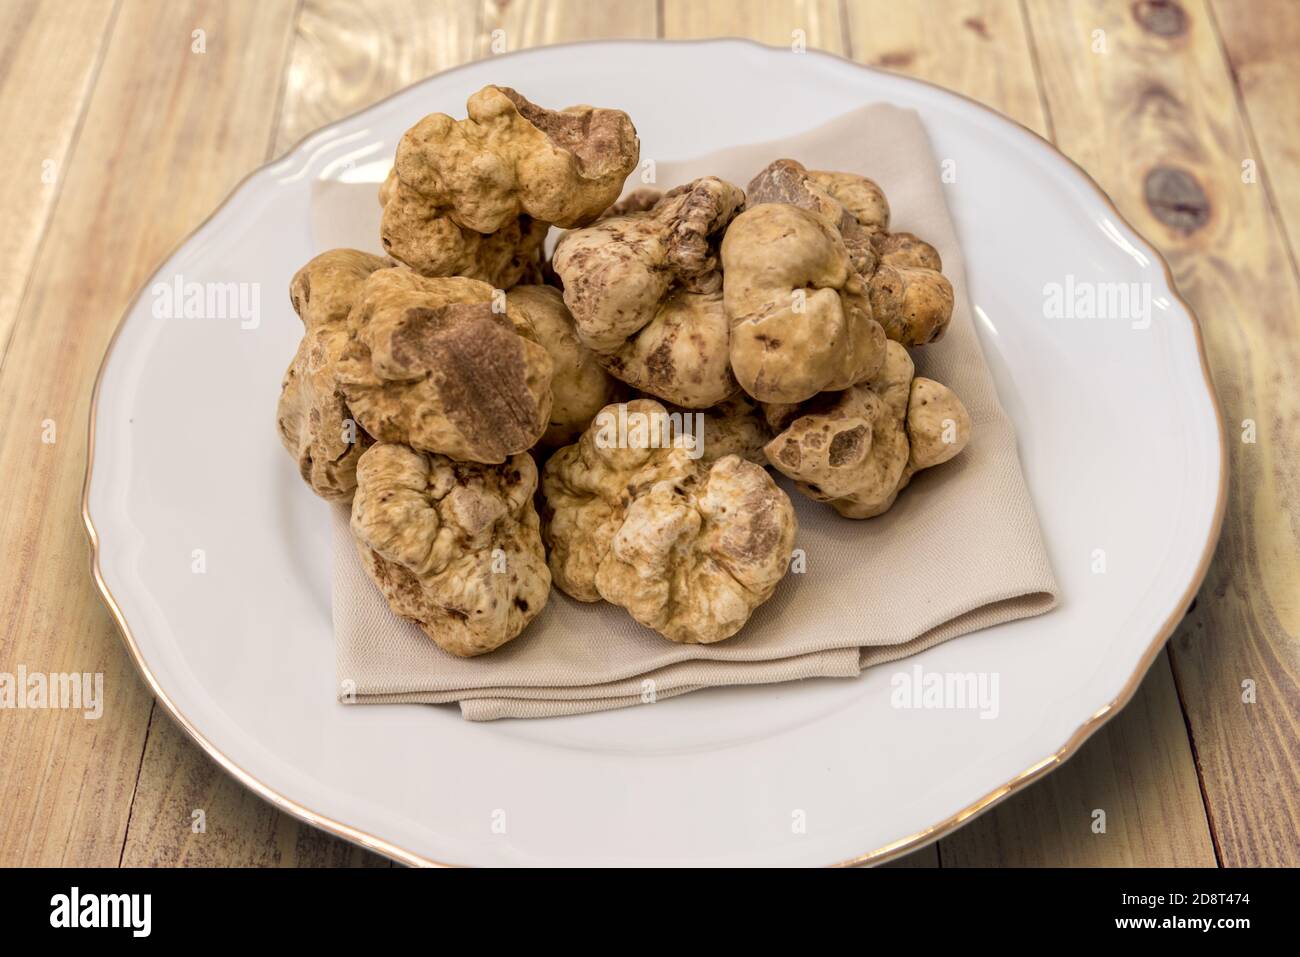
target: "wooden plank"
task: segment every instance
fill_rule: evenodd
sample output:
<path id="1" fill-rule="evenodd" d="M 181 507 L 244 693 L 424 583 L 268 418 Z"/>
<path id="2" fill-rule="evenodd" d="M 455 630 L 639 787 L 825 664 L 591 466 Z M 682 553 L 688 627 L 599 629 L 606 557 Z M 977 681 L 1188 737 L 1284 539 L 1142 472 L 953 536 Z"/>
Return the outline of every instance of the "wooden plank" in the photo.
<path id="1" fill-rule="evenodd" d="M 1231 77 L 1205 3 L 1114 5 L 1074 0 L 1066 4 L 1033 0 L 1028 5 L 1046 99 L 1061 147 L 1090 171 L 1133 224 L 1166 254 L 1182 293 L 1198 314 L 1227 423 L 1230 485 L 1223 535 L 1197 602 L 1171 642 L 1174 672 L 1191 731 L 1220 862 L 1226 866 L 1300 864 L 1300 739 L 1295 704 L 1300 698 L 1300 532 L 1293 507 L 1300 489 L 1299 395 L 1293 385 L 1300 360 L 1300 291 L 1283 236 L 1265 189 L 1243 177 L 1243 161 L 1256 157 L 1238 110 Z M 1255 703 L 1243 702 L 1243 682 L 1254 688 Z M 1257 441 L 1249 442 L 1244 420 L 1254 421 Z"/>
<path id="2" fill-rule="evenodd" d="M 847 0 L 846 9 L 852 57 L 863 63 L 927 80 L 961 93 L 994 108 L 1044 136 L 1047 128 L 1035 76 L 1029 39 L 1017 0 L 915 0 L 906 4 L 887 0 Z"/>
<path id="3" fill-rule="evenodd" d="M 0 361 L 13 326 L 18 306 L 63 179 L 68 153 L 84 113 L 117 5 L 99 0 L 74 0 L 57 6 L 37 0 L 13 0 L 0 6 L 0 130 L 5 130 L 6 175 L 0 179 L 0 214 L 6 227 L 0 231 Z M 77 23 L 77 29 L 69 30 L 68 23 Z"/>
<path id="4" fill-rule="evenodd" d="M 457 0 L 432 6 L 423 0 L 363 0 L 306 0 L 299 16 L 294 47 L 287 76 L 283 113 L 274 150 L 277 155 L 317 128 L 345 116 L 430 75 L 474 58 L 543 44 L 605 36 L 655 36 L 656 29 L 655 0 L 630 0 L 614 4 L 593 4 L 572 0 L 531 0 L 524 2 Z"/>
<path id="5" fill-rule="evenodd" d="M 0 433 L 0 474 L 5 475 L 5 494 L 0 497 L 0 535 L 8 559 L 0 587 L 0 669 L 100 673 L 104 679 L 104 715 L 95 721 L 67 711 L 6 711 L 0 715 L 0 751 L 6 758 L 0 782 L 0 865 L 117 865 L 152 706 L 87 575 L 86 544 L 79 518 L 90 388 L 108 338 L 133 293 L 170 248 L 265 154 L 291 32 L 291 6 L 256 2 L 164 4 L 125 0 L 115 25 L 54 213 L 20 309 L 0 379 L 0 400 L 9 426 Z M 206 30 L 206 53 L 191 52 L 193 30 Z M 52 426 L 55 442 L 41 442 Z"/>
<path id="6" fill-rule="evenodd" d="M 298 18 L 291 58 L 286 76 L 284 102 L 273 153 L 278 156 L 313 130 L 350 114 L 429 75 L 474 58 L 481 47 L 482 5 L 474 0 L 452 0 L 432 5 L 422 0 L 364 0 L 305 0 Z"/>
<path id="7" fill-rule="evenodd" d="M 797 42 L 839 54 L 847 53 L 841 8 L 837 0 L 707 0 L 663 0 L 663 37 L 668 38 L 698 38 L 716 36 L 739 36 L 780 47 L 791 47 Z"/>
<path id="8" fill-rule="evenodd" d="M 656 0 L 619 0 L 615 2 L 592 3 L 588 0 L 490 0 L 485 5 L 483 39 L 485 45 L 484 56 L 492 52 L 493 30 L 505 31 L 499 38 L 507 52 L 541 45 L 589 39 L 630 37 L 637 38 L 653 38 L 657 35 L 658 22 Z"/>
<path id="9" fill-rule="evenodd" d="M 939 844 L 943 867 L 984 866 L 1151 866 L 1215 866 L 1216 860 L 1167 657 L 1160 655 L 1131 704 L 1084 745 L 1075 758 L 1027 790 L 1013 796 Z"/>
<path id="10" fill-rule="evenodd" d="M 309 826 L 275 810 L 204 757 L 179 728 L 158 709 L 151 724 L 140 787 L 131 816 L 130 837 L 123 851 L 122 866 L 281 866 L 304 867 L 329 866 L 389 866 L 387 860 Z"/>
<path id="11" fill-rule="evenodd" d="M 1259 179 L 1269 191 L 1288 237 L 1293 261 L 1300 246 L 1300 97 L 1300 58 L 1296 54 L 1296 45 L 1300 40 L 1300 5 L 1290 0 L 1216 0 L 1210 5 L 1249 123 L 1249 133 L 1267 174 Z"/>
<path id="12" fill-rule="evenodd" d="M 942 864 L 985 865 L 1074 863 L 1098 866 L 1125 862 L 1124 854 L 1135 853 L 1154 863 L 1187 860 L 1214 864 L 1192 756 L 1166 658 L 1161 656 L 1125 716 L 1127 732 L 1106 730 L 1087 743 L 1079 757 L 1049 778 L 1049 782 L 1016 796 L 938 845 Z M 854 59 L 940 84 L 987 104 L 1043 135 L 1052 128 L 1039 91 L 1028 29 L 1016 0 L 923 0 L 903 5 L 881 0 L 850 0 L 846 9 Z M 1091 808 L 1102 808 L 1129 827 L 1140 820 L 1144 847 L 1132 852 L 1115 840 L 1094 841 L 1086 826 L 1080 829 L 1076 812 L 1081 802 Z M 1176 813 L 1160 816 L 1142 813 L 1143 807 L 1167 806 Z M 1093 776 L 1083 769 L 1109 768 L 1108 774 Z M 1073 810 L 1062 812 L 1060 801 Z"/>

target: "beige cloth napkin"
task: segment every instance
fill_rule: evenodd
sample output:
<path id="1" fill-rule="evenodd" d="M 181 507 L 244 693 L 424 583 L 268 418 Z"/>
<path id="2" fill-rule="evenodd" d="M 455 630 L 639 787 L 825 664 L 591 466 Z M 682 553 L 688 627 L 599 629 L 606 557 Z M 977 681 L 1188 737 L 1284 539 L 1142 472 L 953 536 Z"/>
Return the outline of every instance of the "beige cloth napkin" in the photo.
<path id="1" fill-rule="evenodd" d="M 867 521 L 851 521 L 800 495 L 782 478 L 796 507 L 806 572 L 790 574 L 735 638 L 713 645 L 677 645 L 642 627 L 616 605 L 578 603 L 553 588 L 547 607 L 520 637 L 487 656 L 462 660 L 444 652 L 412 625 L 395 617 L 359 564 L 344 508 L 334 510 L 333 613 L 341 698 L 363 703 L 456 702 L 469 720 L 570 715 L 657 701 L 703 688 L 858 675 L 863 668 L 909 655 L 943 641 L 996 624 L 1043 613 L 1055 605 L 1057 589 L 1017 455 L 1015 433 L 998 400 L 974 329 L 962 259 L 928 139 L 917 114 L 886 105 L 871 105 L 788 140 L 740 146 L 687 162 L 658 164 L 657 185 L 664 189 L 709 173 L 742 186 L 770 160 L 789 156 L 814 169 L 846 170 L 869 175 L 883 186 L 893 210 L 893 229 L 915 232 L 938 248 L 955 293 L 955 315 L 942 342 L 913 351 L 918 372 L 950 385 L 966 404 L 973 422 L 972 440 L 955 460 L 919 474 L 887 514 Z M 379 216 L 373 187 L 320 183 L 315 202 L 318 241 L 374 249 Z"/>

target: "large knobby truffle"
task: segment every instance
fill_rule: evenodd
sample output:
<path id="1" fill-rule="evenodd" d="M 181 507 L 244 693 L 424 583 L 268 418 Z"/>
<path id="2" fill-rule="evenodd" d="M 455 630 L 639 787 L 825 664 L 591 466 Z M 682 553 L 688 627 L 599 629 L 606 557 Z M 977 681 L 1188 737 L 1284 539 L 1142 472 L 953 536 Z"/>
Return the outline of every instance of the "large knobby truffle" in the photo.
<path id="1" fill-rule="evenodd" d="M 953 311 L 953 293 L 949 281 L 943 276 L 940 256 L 934 248 L 911 233 L 890 233 L 890 207 L 882 189 L 872 180 L 854 173 L 808 170 L 794 160 L 776 160 L 757 175 L 747 188 L 747 209 L 763 203 L 785 203 L 805 209 L 839 233 L 849 254 L 851 270 L 857 274 L 855 284 L 866 285 L 873 318 L 882 325 L 887 337 L 908 346 L 922 345 L 942 337 Z"/>
<path id="2" fill-rule="evenodd" d="M 425 117 L 404 134 L 397 151 L 395 169 L 398 182 L 418 195 L 432 209 L 443 210 L 455 223 L 480 233 L 495 233 L 523 216 L 568 228 L 592 222 L 619 196 L 625 179 L 639 160 L 639 142 L 632 122 L 623 111 L 580 106 L 554 111 L 537 106 L 512 89 L 488 85 L 469 98 L 466 119 L 457 121 L 440 112 Z"/>
<path id="3" fill-rule="evenodd" d="M 485 281 L 499 288 L 508 288 L 539 273 L 541 266 L 541 249 L 550 225 L 525 215 L 512 218 L 494 232 L 483 234 L 459 225 L 442 208 L 430 202 L 418 192 L 400 182 L 394 169 L 380 189 L 380 202 L 383 208 L 380 236 L 383 247 L 391 256 L 427 277 L 460 276 Z"/>
<path id="4" fill-rule="evenodd" d="M 883 192 L 873 180 L 852 173 L 812 171 L 807 176 L 830 196 L 843 204 L 856 224 L 841 229 L 850 245 L 861 241 L 852 237 L 866 235 L 873 255 L 862 259 L 874 318 L 882 325 L 888 338 L 907 346 L 923 345 L 941 339 L 948 325 L 954 308 L 954 295 L 950 282 L 942 273 L 941 257 L 935 248 L 909 232 L 890 233 L 890 208 Z"/>
<path id="5" fill-rule="evenodd" d="M 604 599 L 625 608 L 638 621 L 676 642 L 709 643 L 726 639 L 741 629 L 756 607 L 770 597 L 789 566 L 797 525 L 793 505 L 764 469 L 733 454 L 711 461 L 693 455 L 680 435 L 673 441 L 666 408 L 650 399 L 604 408 L 577 443 L 558 450 L 544 466 L 542 485 L 547 517 L 545 532 L 554 583 L 568 594 L 584 602 Z"/>
<path id="6" fill-rule="evenodd" d="M 543 608 L 549 595 L 550 580 L 533 502 L 537 479 L 536 468 L 528 454 L 513 455 L 504 465 L 494 466 L 455 462 L 441 455 L 428 455 L 400 445 L 376 444 L 361 456 L 357 471 L 358 483 L 352 507 L 351 526 L 364 567 L 397 615 L 415 623 L 444 650 L 461 657 L 487 653 L 516 637 Z"/>
<path id="7" fill-rule="evenodd" d="M 291 305 L 304 323 L 304 335 L 283 380 L 277 412 L 277 425 L 284 446 L 296 460 L 304 480 L 320 496 L 331 501 L 347 501 L 355 488 L 356 462 L 370 438 L 357 426 L 335 381 L 336 366 L 349 340 L 347 317 L 365 279 L 374 271 L 391 266 L 391 260 L 354 250 L 337 248 L 317 256 L 295 274 L 290 285 Z"/>
<path id="8" fill-rule="evenodd" d="M 418 450 L 441 453 L 462 461 L 500 463 L 535 444 L 548 425 L 552 402 L 552 360 L 544 347 L 530 338 L 526 320 L 513 321 L 508 306 L 487 283 L 456 277 L 431 279 L 402 268 L 379 270 L 366 280 L 349 318 L 350 340 L 338 365 L 338 383 L 357 421 L 378 441 L 410 445 Z"/>
<path id="9" fill-rule="evenodd" d="M 579 336 L 611 374 L 639 390 L 686 408 L 708 408 L 736 393 L 738 387 L 728 362 L 729 329 L 723 302 L 717 243 L 745 197 L 739 188 L 713 177 L 705 177 L 670 191 L 649 208 L 641 208 L 651 197 L 628 202 L 630 212 L 608 216 L 587 228 L 566 233 L 558 243 L 551 265 L 560 281 Z"/>
<path id="10" fill-rule="evenodd" d="M 839 392 L 822 395 L 800 408 L 769 408 L 769 421 L 782 430 L 764 449 L 770 464 L 798 483 L 799 490 L 815 500 L 828 502 L 839 513 L 850 518 L 869 518 L 887 511 L 917 471 L 944 463 L 961 452 L 970 439 L 971 420 L 962 402 L 950 389 L 934 380 L 914 376 L 914 365 L 904 346 L 890 340 L 882 369 L 870 380 Z"/>
<path id="11" fill-rule="evenodd" d="M 840 232 L 813 212 L 787 203 L 763 203 L 740 213 L 728 228 L 721 246 L 726 314 L 730 321 L 730 362 L 736 378 L 750 396 L 764 402 L 802 402 L 823 391 L 843 389 L 874 374 L 883 360 L 885 335 L 872 313 L 865 289 Z"/>

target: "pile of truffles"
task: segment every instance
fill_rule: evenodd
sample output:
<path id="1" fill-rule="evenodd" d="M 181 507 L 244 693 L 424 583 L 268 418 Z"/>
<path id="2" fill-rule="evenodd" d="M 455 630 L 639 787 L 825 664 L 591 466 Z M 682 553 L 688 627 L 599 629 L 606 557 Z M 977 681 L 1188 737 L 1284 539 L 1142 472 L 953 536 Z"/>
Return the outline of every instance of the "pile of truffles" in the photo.
<path id="1" fill-rule="evenodd" d="M 488 85 L 468 99 L 466 120 L 433 113 L 405 132 L 380 195 L 383 256 L 342 248 L 319 254 L 292 277 L 289 296 L 305 332 L 282 384 L 277 428 L 308 486 L 328 501 L 351 503 L 351 528 L 362 563 L 394 613 L 417 624 L 444 650 L 463 657 L 487 653 L 516 637 L 543 609 L 553 584 L 575 600 L 611 602 L 673 642 L 708 643 L 732 637 L 773 592 L 789 567 L 796 534 L 795 509 L 767 466 L 792 479 L 799 492 L 853 519 L 886 512 L 917 471 L 952 459 L 970 439 L 970 419 L 960 400 L 944 385 L 916 375 L 908 350 L 940 339 L 952 315 L 953 294 L 936 250 L 913 234 L 891 232 L 888 201 L 875 182 L 852 173 L 811 171 L 785 158 L 760 171 L 745 188 L 707 176 L 662 193 L 642 187 L 619 199 L 640 158 L 637 132 L 625 112 L 583 105 L 556 111 L 537 106 L 512 89 Z M 564 229 L 548 262 L 543 243 L 553 225 Z"/>

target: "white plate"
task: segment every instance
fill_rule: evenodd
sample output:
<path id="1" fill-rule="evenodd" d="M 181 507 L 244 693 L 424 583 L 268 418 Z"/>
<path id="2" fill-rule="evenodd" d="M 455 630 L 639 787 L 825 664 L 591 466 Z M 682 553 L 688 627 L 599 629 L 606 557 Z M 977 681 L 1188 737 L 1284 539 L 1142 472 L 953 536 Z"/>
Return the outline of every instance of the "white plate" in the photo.
<path id="1" fill-rule="evenodd" d="M 625 41 L 542 48 L 476 62 L 429 79 L 311 136 L 281 160 L 252 174 L 146 285 L 120 325 L 97 382 L 84 513 L 95 548 L 95 577 L 142 672 L 163 705 L 212 757 L 258 794 L 312 823 L 410 863 L 705 864 L 815 864 L 886 859 L 939 836 L 1060 762 L 1128 699 L 1200 584 L 1221 520 L 1225 480 L 1221 424 L 1194 318 L 1173 288 L 1164 260 L 1128 226 L 1093 182 L 1042 139 L 983 107 L 940 89 L 813 52 L 799 54 L 738 41 L 678 43 Z M 381 176 L 404 129 L 430 110 L 462 115 L 466 96 L 488 82 L 515 86 L 546 106 L 592 101 L 628 110 L 639 127 L 644 155 L 665 161 L 801 131 L 867 102 L 884 101 L 919 110 L 940 158 L 954 160 L 957 178 L 947 194 L 964 248 L 980 335 L 1005 407 L 1018 427 L 1022 459 L 1064 597 L 1052 614 L 961 638 L 860 678 L 696 693 L 650 707 L 560 719 L 469 724 L 452 708 L 409 706 L 346 707 L 335 703 L 326 506 L 305 489 L 274 434 L 273 413 L 281 375 L 301 332 L 285 293 L 289 276 L 312 255 L 307 204 L 313 179 Z M 890 675 L 917 662 L 929 671 L 998 673 L 1001 714 L 993 721 L 966 710 L 903 710 L 890 707 Z M 181 275 L 187 283 L 259 282 L 262 322 L 154 319 L 152 285 Z M 1074 282 L 1145 283 L 1154 300 L 1151 327 L 1136 330 L 1127 319 L 1044 319 L 1044 284 Z M 207 573 L 192 570 L 200 548 Z"/>

